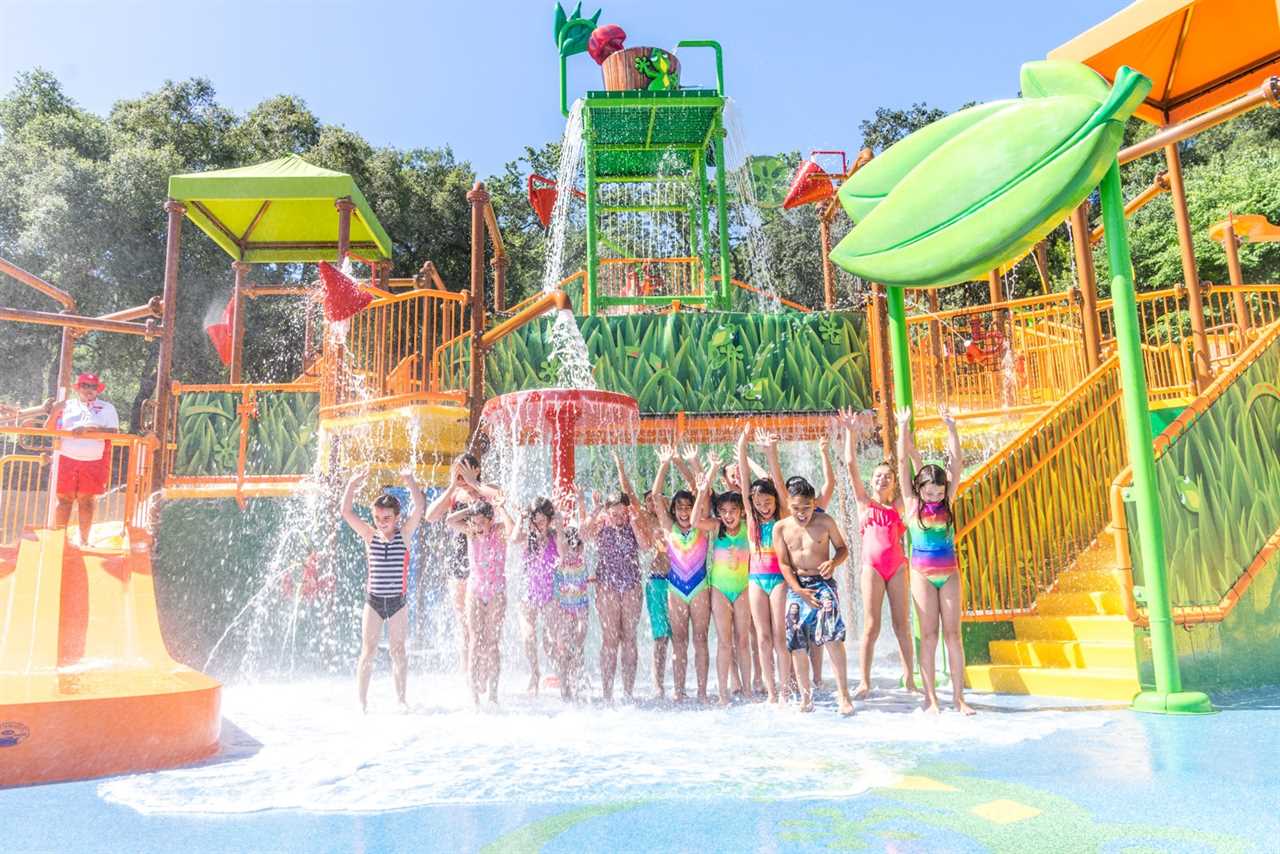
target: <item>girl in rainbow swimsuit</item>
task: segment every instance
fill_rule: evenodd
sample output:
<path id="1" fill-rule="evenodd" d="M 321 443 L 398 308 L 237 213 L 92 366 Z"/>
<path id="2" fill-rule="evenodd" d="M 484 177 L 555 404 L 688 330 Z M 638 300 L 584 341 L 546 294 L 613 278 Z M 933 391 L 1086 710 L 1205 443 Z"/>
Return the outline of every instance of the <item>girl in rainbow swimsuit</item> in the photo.
<path id="1" fill-rule="evenodd" d="M 907 561 L 903 548 L 903 539 L 906 529 L 902 519 L 904 508 L 901 496 L 897 494 L 892 465 L 887 461 L 880 462 L 871 473 L 870 490 L 863 484 L 857 458 L 857 444 L 873 427 L 873 414 L 843 410 L 839 415 L 839 423 L 845 427 L 845 457 L 857 507 L 861 538 L 861 560 L 860 585 L 864 611 L 861 651 L 861 682 L 853 694 L 853 699 L 865 699 L 870 691 L 870 674 L 875 644 L 880 631 L 884 597 L 888 595 L 893 630 L 898 642 L 906 689 L 914 692 L 913 654 L 909 623 L 910 596 L 907 579 Z"/>
<path id="2" fill-rule="evenodd" d="M 672 461 L 676 461 L 686 478 L 693 476 L 671 446 L 658 447 L 659 467 L 651 494 L 651 506 L 658 518 L 658 530 L 666 550 L 669 566 L 667 577 L 668 617 L 673 649 L 674 698 L 678 703 L 686 699 L 685 690 L 689 639 L 693 641 L 698 703 L 708 703 L 707 687 L 709 666 L 709 628 L 711 617 L 711 603 L 706 564 L 709 543 L 707 534 L 695 525 L 695 495 L 686 489 L 677 490 L 668 505 L 664 503 L 662 489 Z"/>
<path id="3" fill-rule="evenodd" d="M 585 501 L 581 493 L 576 493 L 572 507 L 561 507 L 561 516 L 566 522 L 553 531 L 560 563 L 555 567 L 553 589 L 555 601 L 553 614 L 554 660 L 562 698 L 567 702 L 580 698 L 585 683 L 584 650 L 589 608 L 589 575 L 584 556 L 585 544 L 579 534 L 586 521 Z"/>
<path id="4" fill-rule="evenodd" d="M 770 703 L 778 703 L 780 686 L 787 686 L 791 678 L 790 655 L 786 647 L 784 624 L 787 590 L 773 546 L 773 528 L 779 517 L 778 489 L 773 480 L 765 478 L 750 480 L 750 464 L 747 454 L 748 428 L 744 427 L 737 444 L 737 460 L 739 483 L 750 483 L 750 507 L 746 517 L 749 548 L 748 597 L 755 638 L 763 672 L 765 689 Z M 777 444 L 758 433 L 757 441 L 763 440 L 771 462 L 777 463 Z"/>
<path id="5" fill-rule="evenodd" d="M 694 512 L 695 525 L 709 535 L 715 535 L 710 548 L 708 564 L 708 581 L 711 587 L 712 612 L 717 632 L 717 677 L 720 706 L 728 705 L 731 699 L 730 670 L 736 671 L 736 682 L 745 690 L 749 684 L 751 660 L 749 631 L 751 616 L 748 597 L 744 595 L 748 584 L 750 553 L 742 496 L 735 491 L 716 495 L 714 501 L 715 518 L 702 519 L 699 512 L 707 503 L 714 471 L 709 469 L 700 480 Z"/>
<path id="6" fill-rule="evenodd" d="M 960 628 L 960 583 L 955 547 L 955 522 L 951 508 L 962 472 L 962 450 L 954 419 L 944 410 L 940 414 L 948 432 L 948 469 L 935 464 L 924 465 L 912 476 L 912 461 L 916 455 L 909 408 L 897 411 L 899 436 L 898 447 L 899 481 L 911 484 L 911 493 L 904 496 L 907 525 L 911 546 L 911 590 L 920 627 L 920 664 L 926 698 L 925 709 L 936 714 L 940 708 L 936 693 L 935 659 L 940 623 L 953 679 L 953 699 L 956 709 L 967 716 L 976 713 L 963 699 L 964 656 Z"/>

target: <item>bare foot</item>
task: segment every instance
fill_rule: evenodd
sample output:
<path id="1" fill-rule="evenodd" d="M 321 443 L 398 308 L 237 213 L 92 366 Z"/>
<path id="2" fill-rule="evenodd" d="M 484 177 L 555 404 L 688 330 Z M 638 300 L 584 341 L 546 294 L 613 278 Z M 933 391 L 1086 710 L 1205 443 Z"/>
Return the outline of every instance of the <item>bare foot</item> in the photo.
<path id="1" fill-rule="evenodd" d="M 718 700 L 718 704 L 722 707 L 727 707 L 731 704 L 730 695 L 726 693 L 727 694 L 720 694 Z"/>
<path id="2" fill-rule="evenodd" d="M 766 690 L 763 681 L 755 681 L 753 684 L 753 692 L 757 695 L 762 695 L 766 693 Z"/>
<path id="3" fill-rule="evenodd" d="M 665 689 L 662 687 L 658 687 L 654 694 L 654 700 L 665 700 L 666 698 Z"/>
<path id="4" fill-rule="evenodd" d="M 398 702 L 398 712 L 401 714 L 409 714 L 411 711 L 410 707 L 404 699 L 400 699 Z"/>
<path id="5" fill-rule="evenodd" d="M 779 704 L 779 696 L 776 691 L 772 691 L 768 693 L 767 702 L 771 704 Z"/>
<path id="6" fill-rule="evenodd" d="M 839 713 L 843 716 L 852 716 L 854 713 L 854 707 L 851 700 L 848 696 L 841 696 L 839 703 Z"/>
<path id="7" fill-rule="evenodd" d="M 813 691 L 816 693 L 820 691 L 825 691 L 826 687 L 824 683 L 821 679 L 815 679 L 813 682 Z"/>
<path id="8" fill-rule="evenodd" d="M 803 713 L 810 713 L 814 711 L 814 703 L 811 695 L 802 693 L 799 711 Z"/>
<path id="9" fill-rule="evenodd" d="M 709 696 L 704 692 L 700 692 L 697 696 L 697 701 L 699 704 L 706 705 L 710 703 Z"/>
<path id="10" fill-rule="evenodd" d="M 685 692 L 681 691 L 677 691 L 674 696 L 674 703 L 683 703 L 687 700 L 687 696 Z"/>
<path id="11" fill-rule="evenodd" d="M 922 693 L 921 689 L 916 685 L 913 679 L 908 679 L 905 684 L 905 690 L 909 693 Z"/>
<path id="12" fill-rule="evenodd" d="M 869 696 L 870 690 L 869 686 L 865 683 L 860 683 L 851 696 L 853 700 L 861 700 L 865 699 Z"/>
<path id="13" fill-rule="evenodd" d="M 940 714 L 940 707 L 938 701 L 935 699 L 926 699 L 926 700 L 922 707 L 926 713 L 937 715 Z"/>
<path id="14" fill-rule="evenodd" d="M 961 698 L 955 701 L 955 707 L 960 713 L 966 716 L 971 716 L 976 715 L 977 711 L 970 706 Z"/>

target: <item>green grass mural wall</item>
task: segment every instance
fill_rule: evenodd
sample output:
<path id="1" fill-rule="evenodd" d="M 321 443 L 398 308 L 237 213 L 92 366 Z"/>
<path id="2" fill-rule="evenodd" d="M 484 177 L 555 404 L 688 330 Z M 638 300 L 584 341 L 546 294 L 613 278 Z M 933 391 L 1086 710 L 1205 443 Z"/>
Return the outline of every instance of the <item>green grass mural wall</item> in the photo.
<path id="1" fill-rule="evenodd" d="M 847 406 L 866 408 L 871 401 L 870 369 L 863 316 L 853 312 L 760 314 L 696 313 L 578 317 L 578 323 L 586 344 L 597 387 L 636 397 L 642 412 L 659 414 L 676 412 L 709 413 L 754 411 L 785 412 L 825 411 Z M 560 370 L 547 335 L 550 321 L 542 320 L 525 327 L 498 343 L 486 358 L 486 395 L 491 396 L 517 390 L 553 386 Z"/>

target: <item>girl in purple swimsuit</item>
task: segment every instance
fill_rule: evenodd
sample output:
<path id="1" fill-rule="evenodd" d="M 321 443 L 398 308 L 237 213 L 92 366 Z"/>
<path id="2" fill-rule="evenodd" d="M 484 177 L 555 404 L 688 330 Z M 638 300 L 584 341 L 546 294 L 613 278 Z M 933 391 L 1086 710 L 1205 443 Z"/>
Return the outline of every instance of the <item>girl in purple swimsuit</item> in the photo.
<path id="1" fill-rule="evenodd" d="M 612 701 L 614 677 L 620 660 L 624 695 L 627 700 L 633 700 L 638 655 L 636 636 L 638 622 L 643 603 L 643 587 L 639 561 L 640 545 L 644 533 L 638 529 L 639 522 L 625 493 L 616 493 L 609 497 L 587 525 L 586 537 L 596 541 L 598 561 L 596 575 L 596 604 L 602 630 L 600 665 L 603 697 L 607 701 Z"/>
<path id="2" fill-rule="evenodd" d="M 541 678 L 538 650 L 538 626 L 541 621 L 544 652 L 550 658 L 552 653 L 551 622 L 553 618 L 551 611 L 554 600 L 555 571 L 559 560 L 557 537 L 551 527 L 555 517 L 555 508 L 548 499 L 540 497 L 533 502 L 512 538 L 518 546 L 523 539 L 522 560 L 525 589 L 522 599 L 521 618 L 522 637 L 530 671 L 529 694 L 537 695 Z"/>

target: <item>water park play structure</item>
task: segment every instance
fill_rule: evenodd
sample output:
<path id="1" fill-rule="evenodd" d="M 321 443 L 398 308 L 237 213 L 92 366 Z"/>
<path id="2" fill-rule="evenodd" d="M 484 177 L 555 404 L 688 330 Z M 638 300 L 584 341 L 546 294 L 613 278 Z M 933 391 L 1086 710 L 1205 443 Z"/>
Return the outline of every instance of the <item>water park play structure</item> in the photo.
<path id="1" fill-rule="evenodd" d="M 0 320 L 62 327 L 58 387 L 68 387 L 74 337 L 92 330 L 156 340 L 155 394 L 138 435 L 102 435 L 112 448 L 111 482 L 90 543 L 78 548 L 47 528 L 55 442 L 37 408 L 15 411 L 0 428 L 0 787 L 188 763 L 218 748 L 220 685 L 168 656 L 153 593 L 151 550 L 175 525 L 153 505 L 211 501 L 228 527 L 254 503 L 306 500 L 321 513 L 343 473 L 360 464 L 388 473 L 411 465 L 424 483 L 441 486 L 457 453 L 488 448 L 509 476 L 519 447 L 543 449 L 562 493 L 589 478 L 600 446 L 730 442 L 746 418 L 796 443 L 826 437 L 836 408 L 878 408 L 883 446 L 892 448 L 891 406 L 910 406 L 926 430 L 948 404 L 985 443 L 957 498 L 968 684 L 977 690 L 1119 700 L 1147 712 L 1209 712 L 1205 691 L 1279 682 L 1280 454 L 1273 427 L 1280 416 L 1280 284 L 1246 284 L 1237 244 L 1280 239 L 1280 228 L 1249 212 L 1233 213 L 1209 231 L 1226 255 L 1231 284 L 1210 286 L 1198 279 L 1176 142 L 1280 97 L 1280 24 L 1258 11 L 1248 38 L 1226 38 L 1187 4 L 1139 3 L 1022 70 L 1022 98 L 971 107 L 923 129 L 873 157 L 868 150 L 827 170 L 801 163 L 785 203 L 821 205 L 823 304 L 806 307 L 778 298 L 752 232 L 750 163 L 725 145 L 735 135 L 719 43 L 682 40 L 672 49 L 627 46 L 621 28 L 557 8 L 554 29 L 566 130 L 558 176 L 530 178 L 529 197 L 549 231 L 545 282 L 509 306 L 506 250 L 489 194 L 479 182 L 470 192 L 471 262 L 468 286 L 445 282 L 429 260 L 414 279 L 390 278 L 391 240 L 352 178 L 291 156 L 248 167 L 172 176 L 168 190 L 164 291 L 148 304 L 98 317 L 80 315 L 68 293 L 4 260 L 0 270 L 54 299 L 61 312 L 0 308 Z M 225 312 L 208 332 L 227 363 L 227 382 L 191 384 L 172 377 L 183 226 L 188 220 L 229 256 L 234 288 Z M 286 384 L 245 381 L 246 301 L 293 299 L 307 318 L 300 375 Z M 1174 200 L 1185 282 L 1169 291 L 1134 291 L 1124 217 L 1164 191 Z M 1006 299 L 1002 273 L 1064 221 L 1070 223 L 1077 283 L 1070 291 Z M 253 266 L 326 262 L 364 268 L 364 277 L 325 269 L 322 283 L 251 284 Z M 1126 205 L 1121 196 L 1120 165 L 1159 151 L 1168 162 L 1162 183 Z M 1096 285 L 1087 198 L 1099 187 L 1111 281 L 1107 299 Z M 569 59 L 584 51 L 602 67 L 603 87 L 569 103 Z M 936 288 L 976 279 L 990 283 L 987 304 L 939 311 Z M 136 723 L 106 746 L 75 739 L 84 719 L 126 715 Z M 854 307 L 837 309 L 835 264 L 867 280 Z M 711 52 L 715 85 L 689 85 L 690 50 Z M 1155 135 L 1121 149 L 1123 125 L 1130 115 L 1162 126 Z M 583 223 L 581 270 L 565 246 L 575 216 Z M 735 278 L 733 246 L 747 246 L 752 278 Z M 831 247 L 832 224 L 843 212 L 855 226 Z M 744 227 L 732 226 L 734 205 L 745 205 Z M 947 175 L 948 199 L 930 192 Z"/>

